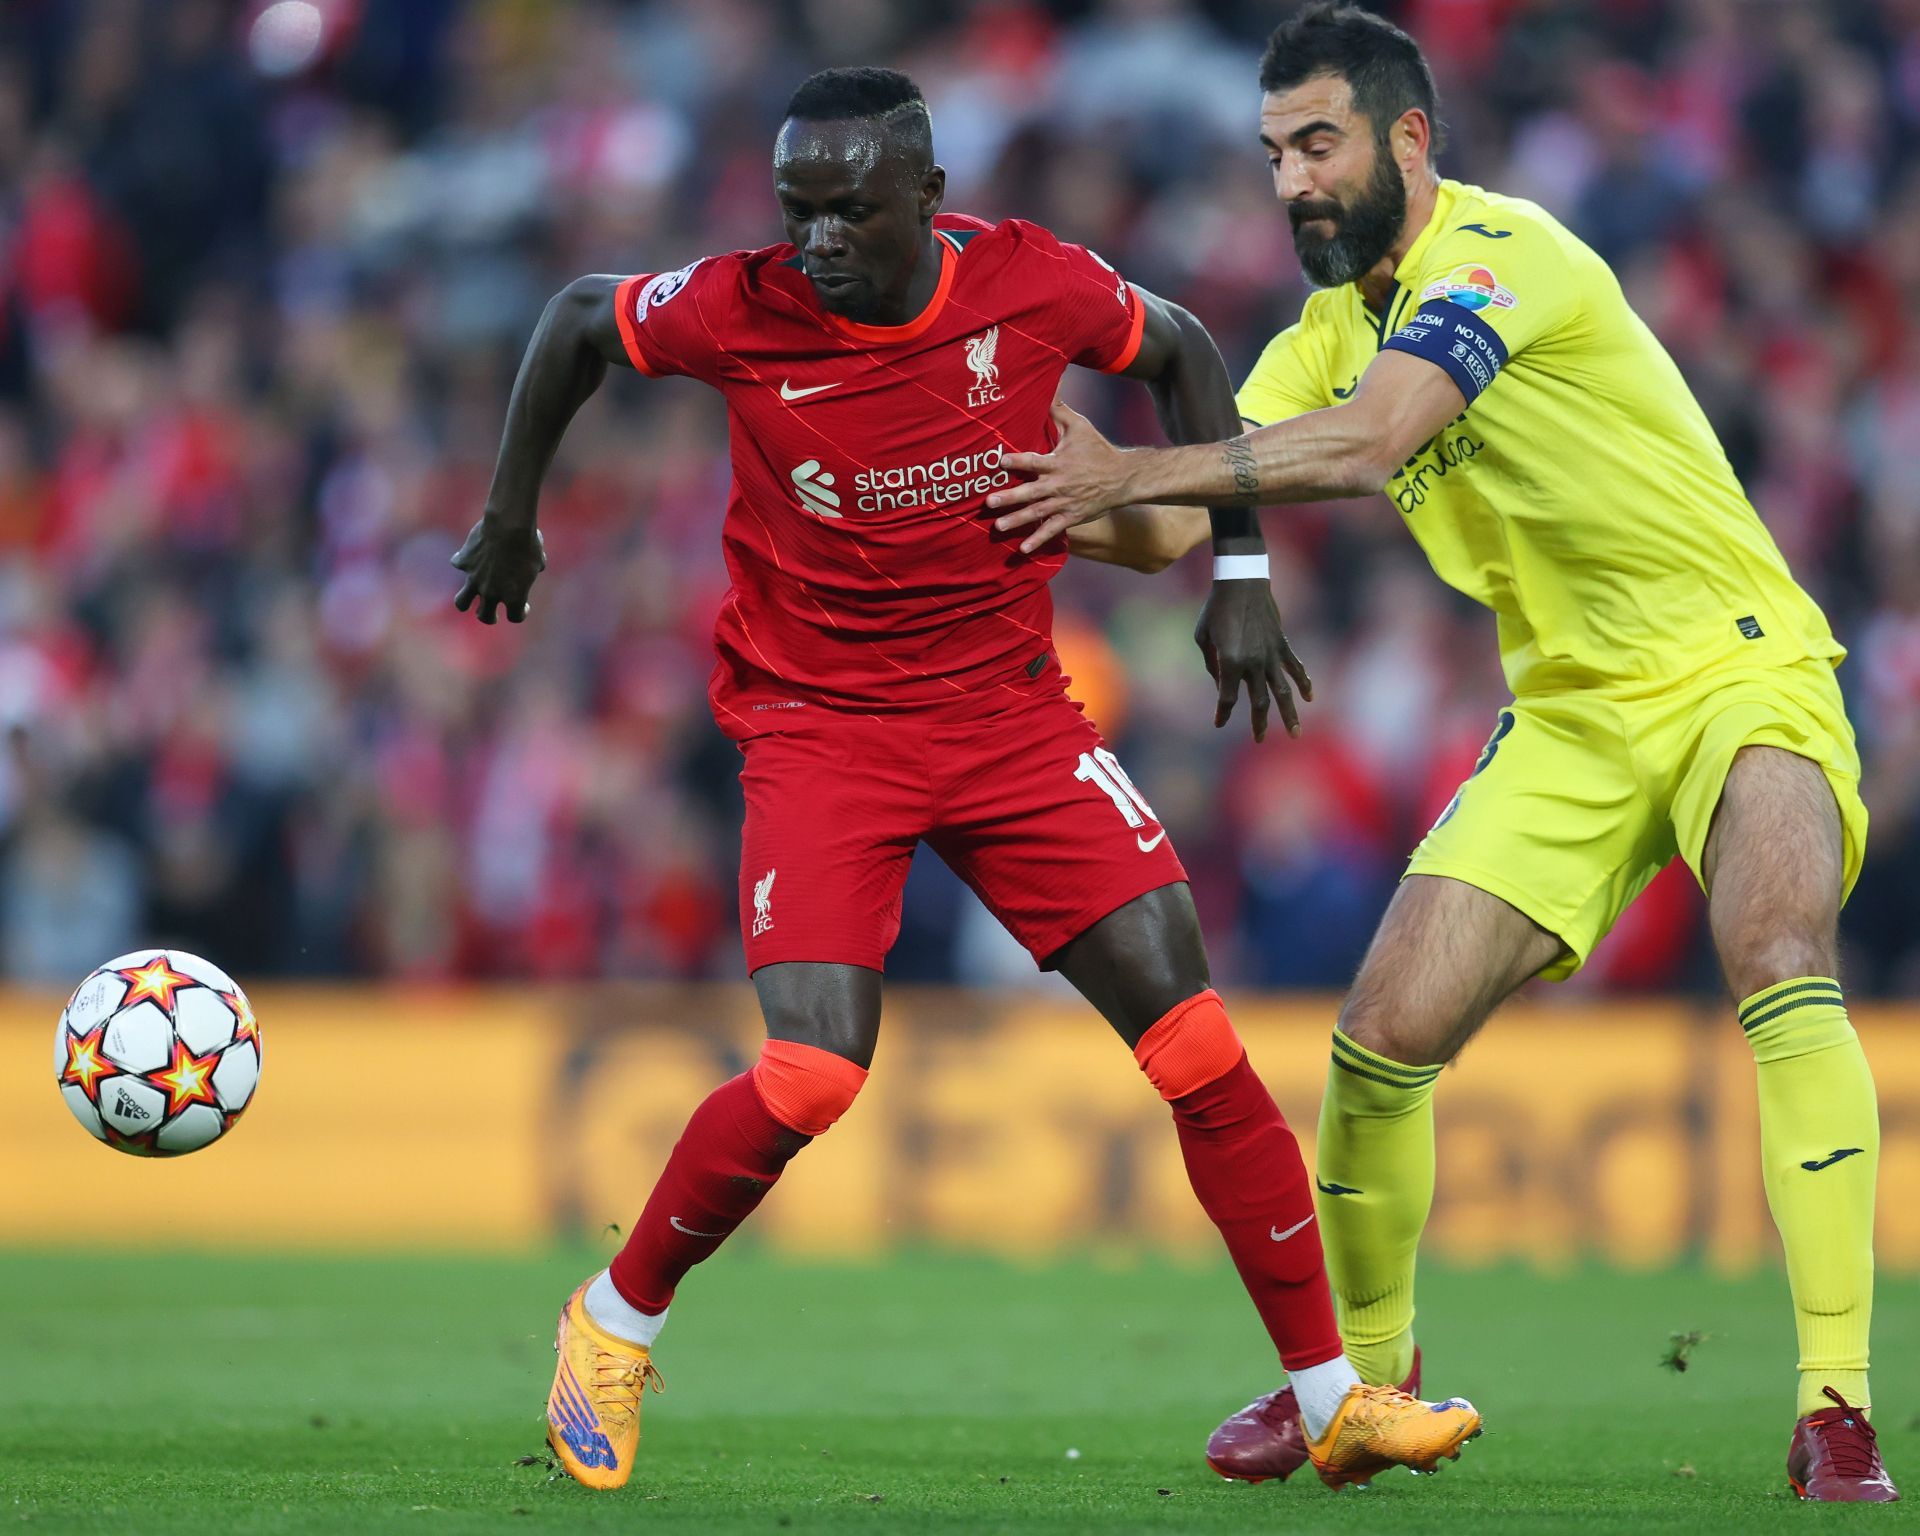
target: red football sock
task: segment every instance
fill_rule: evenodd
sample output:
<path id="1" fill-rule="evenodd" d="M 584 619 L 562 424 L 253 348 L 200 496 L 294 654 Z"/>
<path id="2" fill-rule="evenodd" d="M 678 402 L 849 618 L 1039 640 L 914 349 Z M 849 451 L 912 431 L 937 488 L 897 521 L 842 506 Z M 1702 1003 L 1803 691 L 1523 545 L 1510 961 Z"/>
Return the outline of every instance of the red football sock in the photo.
<path id="1" fill-rule="evenodd" d="M 850 1105 L 867 1073 L 856 1064 L 814 1047 L 769 1040 L 755 1069 L 723 1083 L 695 1110 L 629 1237 L 610 1265 L 611 1282 L 624 1299 L 643 1312 L 656 1314 L 668 1307 L 678 1282 L 692 1266 L 705 1260 L 752 1213 L 793 1156 Z"/>
<path id="2" fill-rule="evenodd" d="M 1170 1104 L 1191 1186 L 1220 1231 L 1244 1284 L 1287 1369 L 1301 1369 L 1332 1360 L 1342 1353 L 1315 1215 L 1310 1179 L 1294 1136 L 1249 1061 L 1216 993 L 1209 990 L 1173 1009 L 1143 1036 L 1135 1052 L 1143 1069 Z"/>

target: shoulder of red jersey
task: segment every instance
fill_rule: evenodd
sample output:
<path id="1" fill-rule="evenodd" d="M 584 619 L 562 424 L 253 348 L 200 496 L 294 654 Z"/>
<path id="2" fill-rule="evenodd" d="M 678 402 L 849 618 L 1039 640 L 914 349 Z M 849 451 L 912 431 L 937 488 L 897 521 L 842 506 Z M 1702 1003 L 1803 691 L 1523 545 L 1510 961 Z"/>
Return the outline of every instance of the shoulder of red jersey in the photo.
<path id="1" fill-rule="evenodd" d="M 957 247 L 974 259 L 994 253 L 1003 254 L 1008 260 L 1035 259 L 1048 263 L 1053 276 L 1070 284 L 1091 282 L 1128 305 L 1127 286 L 1117 269 L 1089 247 L 1065 240 L 1043 225 L 1014 217 L 994 222 L 964 215 L 940 214 L 935 219 L 935 231 L 949 235 Z"/>
<path id="2" fill-rule="evenodd" d="M 797 255 L 792 244 L 782 244 L 703 256 L 675 270 L 636 274 L 619 283 L 615 297 L 616 317 L 628 357 L 641 372 L 651 375 L 699 374 L 701 360 L 711 346 L 720 344 L 717 328 L 728 325 L 772 275 L 787 270 Z"/>
<path id="3" fill-rule="evenodd" d="M 1021 250 L 1051 254 L 1058 253 L 1070 245 L 1046 227 L 1029 220 L 1010 218 L 994 221 L 964 214 L 942 213 L 935 217 L 934 227 L 937 232 L 951 236 L 958 247 L 982 252 L 993 250 Z"/>
<path id="4" fill-rule="evenodd" d="M 785 243 L 756 249 L 730 251 L 698 257 L 678 269 L 640 273 L 625 279 L 618 290 L 632 300 L 625 307 L 642 318 L 644 309 L 662 307 L 692 287 L 713 295 L 741 290 L 769 267 L 794 259 L 795 247 Z"/>
<path id="5" fill-rule="evenodd" d="M 1070 361 L 1104 371 L 1118 371 L 1130 365 L 1139 348 L 1146 310 L 1139 296 L 1114 267 L 1092 249 L 1063 239 L 1043 225 L 1015 217 L 993 222 L 962 215 L 937 215 L 934 228 L 960 248 L 963 264 L 976 263 L 1006 277 L 1031 298 L 1045 300 L 1052 339 Z"/>

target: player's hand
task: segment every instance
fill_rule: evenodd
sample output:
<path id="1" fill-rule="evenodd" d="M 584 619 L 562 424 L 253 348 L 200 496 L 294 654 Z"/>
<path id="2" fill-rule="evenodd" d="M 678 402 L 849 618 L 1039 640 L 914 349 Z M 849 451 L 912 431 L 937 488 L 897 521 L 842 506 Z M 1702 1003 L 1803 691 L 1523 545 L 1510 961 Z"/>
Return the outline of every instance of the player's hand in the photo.
<path id="1" fill-rule="evenodd" d="M 1270 708 L 1276 705 L 1290 736 L 1298 736 L 1301 724 L 1289 679 L 1306 701 L 1313 700 L 1312 681 L 1287 641 L 1268 581 L 1238 579 L 1215 582 L 1196 626 L 1195 638 L 1218 689 L 1215 728 L 1223 727 L 1232 715 L 1243 682 L 1250 702 L 1253 739 L 1264 741 Z"/>
<path id="2" fill-rule="evenodd" d="M 1012 472 L 1033 475 L 1033 480 L 995 492 L 987 498 L 987 507 L 1004 512 L 994 524 L 1001 533 L 1039 524 L 1020 544 L 1021 552 L 1031 554 L 1067 530 L 1133 500 L 1125 488 L 1124 452 L 1106 440 L 1085 417 L 1056 399 L 1050 413 L 1061 434 L 1051 453 L 1007 453 L 1001 464 Z"/>
<path id="3" fill-rule="evenodd" d="M 535 579 L 546 567 L 545 543 L 536 527 L 502 525 L 483 516 L 474 526 L 460 550 L 451 557 L 451 564 L 467 576 L 453 603 L 463 613 L 479 602 L 479 621 L 490 626 L 496 622 L 496 608 L 504 606 L 509 622 L 522 623 L 531 607 L 527 596 Z"/>

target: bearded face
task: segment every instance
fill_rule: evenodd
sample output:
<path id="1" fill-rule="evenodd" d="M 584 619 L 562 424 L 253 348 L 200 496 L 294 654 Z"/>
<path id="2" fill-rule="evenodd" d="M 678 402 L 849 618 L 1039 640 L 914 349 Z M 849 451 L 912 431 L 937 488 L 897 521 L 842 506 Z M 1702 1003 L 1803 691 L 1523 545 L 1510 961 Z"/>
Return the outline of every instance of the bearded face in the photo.
<path id="1" fill-rule="evenodd" d="M 1406 186 L 1384 140 L 1375 136 L 1366 174 L 1325 194 L 1286 204 L 1295 248 L 1304 273 L 1317 287 L 1330 288 L 1353 282 L 1378 264 L 1391 248 L 1407 215 Z"/>

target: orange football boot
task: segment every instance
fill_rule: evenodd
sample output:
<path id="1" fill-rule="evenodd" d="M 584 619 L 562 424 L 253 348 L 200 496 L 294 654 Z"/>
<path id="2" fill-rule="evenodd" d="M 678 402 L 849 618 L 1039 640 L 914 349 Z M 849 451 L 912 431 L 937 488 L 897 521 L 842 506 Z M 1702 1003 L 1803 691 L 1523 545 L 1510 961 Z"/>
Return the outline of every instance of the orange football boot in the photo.
<path id="1" fill-rule="evenodd" d="M 1323 1482 L 1335 1490 L 1350 1484 L 1365 1485 L 1376 1473 L 1398 1465 L 1425 1474 L 1436 1470 L 1441 1459 L 1457 1460 L 1463 1445 L 1483 1431 L 1481 1417 L 1469 1401 L 1458 1397 L 1431 1404 L 1393 1387 L 1359 1384 L 1351 1387 L 1321 1437 L 1307 1440 L 1307 1452 Z"/>
<path id="2" fill-rule="evenodd" d="M 1210 1466 L 1223 1478 L 1257 1484 L 1270 1479 L 1285 1480 L 1309 1460 L 1296 1394 L 1290 1384 L 1260 1398 L 1221 1423 L 1209 1438 L 1205 1455 Z M 1410 1374 L 1399 1390 L 1418 1397 L 1421 1379 L 1421 1351 L 1416 1345 Z"/>
<path id="3" fill-rule="evenodd" d="M 665 1387 L 646 1346 L 613 1337 L 593 1322 L 585 1309 L 585 1283 L 571 1295 L 559 1318 L 555 1347 L 559 1358 L 547 1406 L 548 1429 L 547 1440 L 563 1469 L 576 1480 L 593 1489 L 616 1489 L 629 1479 L 637 1453 L 642 1392 L 650 1384 L 657 1393 Z"/>

